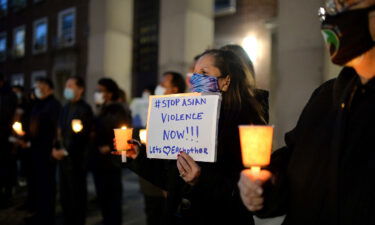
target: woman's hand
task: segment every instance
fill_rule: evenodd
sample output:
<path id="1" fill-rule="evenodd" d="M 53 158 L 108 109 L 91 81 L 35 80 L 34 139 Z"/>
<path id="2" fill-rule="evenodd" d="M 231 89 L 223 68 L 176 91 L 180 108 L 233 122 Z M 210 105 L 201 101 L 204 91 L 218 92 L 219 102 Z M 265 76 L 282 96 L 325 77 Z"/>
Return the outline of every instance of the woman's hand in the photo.
<path id="1" fill-rule="evenodd" d="M 248 210 L 253 211 L 257 211 L 262 209 L 263 207 L 264 200 L 263 193 L 263 184 L 272 177 L 272 175 L 269 171 L 265 170 L 261 170 L 259 174 L 258 175 L 254 175 L 250 170 L 243 170 L 239 181 L 238 184 L 240 191 L 241 198 L 245 206 L 246 206 Z"/>
<path id="2" fill-rule="evenodd" d="M 142 144 L 138 141 L 134 139 L 130 140 L 129 139 L 128 143 L 131 144 L 131 149 L 126 151 L 126 156 L 129 158 L 136 159 L 138 156 L 140 152 L 141 146 Z"/>
<path id="3" fill-rule="evenodd" d="M 180 152 L 177 159 L 177 165 L 180 175 L 180 176 L 184 181 L 192 186 L 194 186 L 197 182 L 199 178 L 201 173 L 201 169 L 199 165 L 187 154 L 184 152 Z"/>

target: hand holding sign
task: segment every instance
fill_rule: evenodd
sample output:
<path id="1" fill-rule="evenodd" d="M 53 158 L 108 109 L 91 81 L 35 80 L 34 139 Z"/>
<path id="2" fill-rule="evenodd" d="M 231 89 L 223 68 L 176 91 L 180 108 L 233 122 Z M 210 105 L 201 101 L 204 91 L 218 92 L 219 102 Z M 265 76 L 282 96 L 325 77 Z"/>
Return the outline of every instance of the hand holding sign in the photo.
<path id="1" fill-rule="evenodd" d="M 149 111 L 147 133 L 147 154 L 148 158 L 168 159 L 177 159 L 177 153 L 184 152 L 196 161 L 212 162 L 216 162 L 216 149 L 217 129 L 221 96 L 217 94 L 207 95 L 196 93 L 161 96 L 150 96 Z"/>
<path id="2" fill-rule="evenodd" d="M 195 185 L 198 180 L 200 176 L 201 170 L 200 166 L 188 155 L 184 152 L 180 152 L 182 153 L 178 154 L 177 165 L 180 175 L 180 176 L 184 181 L 192 186 Z"/>

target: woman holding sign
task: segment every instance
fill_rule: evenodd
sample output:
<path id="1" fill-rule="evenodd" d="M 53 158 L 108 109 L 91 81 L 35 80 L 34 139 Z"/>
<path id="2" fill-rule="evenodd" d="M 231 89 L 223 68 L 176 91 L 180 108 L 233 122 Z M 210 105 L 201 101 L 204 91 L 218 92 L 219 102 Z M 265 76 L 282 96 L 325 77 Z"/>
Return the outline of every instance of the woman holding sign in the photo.
<path id="1" fill-rule="evenodd" d="M 209 163 L 195 162 L 190 156 L 183 152 L 178 155 L 177 161 L 148 160 L 145 151 L 139 151 L 139 147 L 135 147 L 133 152 L 128 152 L 128 156 L 134 159 L 128 166 L 140 175 L 162 188 L 168 192 L 167 201 L 166 224 L 253 224 L 253 217 L 245 208 L 240 200 L 236 183 L 243 168 L 242 163 L 238 129 L 239 124 L 265 124 L 264 119 L 265 115 L 261 106 L 254 96 L 254 87 L 248 79 L 249 70 L 243 64 L 240 58 L 230 51 L 222 50 L 210 50 L 203 53 L 196 64 L 191 81 L 193 92 L 217 92 L 222 94 L 222 102 L 219 122 L 218 137 L 217 163 Z"/>

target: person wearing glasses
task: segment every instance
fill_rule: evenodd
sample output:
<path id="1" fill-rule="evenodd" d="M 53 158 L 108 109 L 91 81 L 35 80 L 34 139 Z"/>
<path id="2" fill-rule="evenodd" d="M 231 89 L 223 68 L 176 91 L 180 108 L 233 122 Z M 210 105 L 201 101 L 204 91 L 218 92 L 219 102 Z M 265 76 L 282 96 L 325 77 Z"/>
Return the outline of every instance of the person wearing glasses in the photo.
<path id="1" fill-rule="evenodd" d="M 242 171 L 239 184 L 241 198 L 246 207 L 260 217 L 271 217 L 286 214 L 283 224 L 294 225 L 341 224 L 339 225 L 360 224 L 375 224 L 375 141 L 375 47 L 375 0 L 331 0 L 326 2 L 325 7 L 320 9 L 320 13 L 322 24 L 321 29 L 330 52 L 332 62 L 344 67 L 336 79 L 328 81 L 315 90 L 303 111 L 295 128 L 285 135 L 286 146 L 273 153 L 270 166 L 263 170 L 259 176 L 255 177 L 247 170 Z"/>

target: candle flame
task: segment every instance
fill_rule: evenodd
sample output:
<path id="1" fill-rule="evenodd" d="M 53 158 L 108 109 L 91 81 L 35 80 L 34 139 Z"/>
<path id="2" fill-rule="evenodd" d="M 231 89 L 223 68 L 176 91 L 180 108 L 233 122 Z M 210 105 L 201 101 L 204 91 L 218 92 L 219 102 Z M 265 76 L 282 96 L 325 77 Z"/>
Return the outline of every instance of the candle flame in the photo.
<path id="1" fill-rule="evenodd" d="M 122 126 L 121 128 L 122 130 L 126 130 L 128 128 L 126 126 Z"/>
<path id="2" fill-rule="evenodd" d="M 12 126 L 13 130 L 15 131 L 17 135 L 22 136 L 26 133 L 23 131 L 22 124 L 21 122 L 15 122 Z"/>

